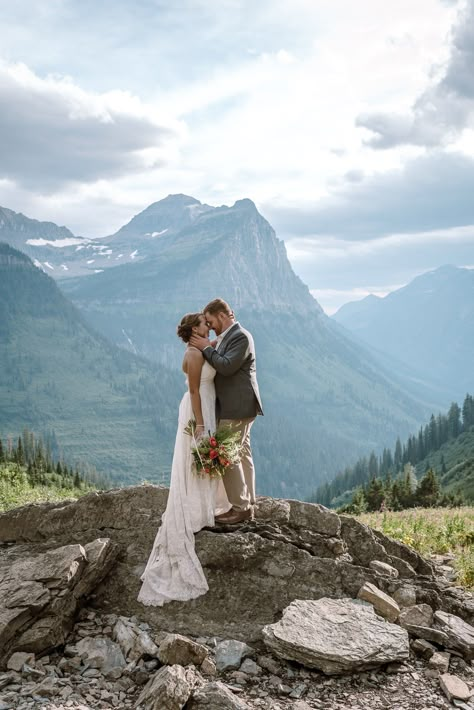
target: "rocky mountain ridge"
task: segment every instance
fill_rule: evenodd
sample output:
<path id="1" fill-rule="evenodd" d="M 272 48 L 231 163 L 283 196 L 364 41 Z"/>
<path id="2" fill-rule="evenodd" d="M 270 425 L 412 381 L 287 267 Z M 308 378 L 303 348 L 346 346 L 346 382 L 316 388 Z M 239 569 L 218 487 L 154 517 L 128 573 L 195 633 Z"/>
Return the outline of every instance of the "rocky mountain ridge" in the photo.
<path id="1" fill-rule="evenodd" d="M 449 387 L 454 400 L 462 397 L 474 386 L 474 377 L 470 363 L 474 358 L 474 269 L 446 265 L 417 277 L 407 285 L 381 298 L 373 296 L 342 306 L 333 318 L 366 345 L 392 357 L 421 374 L 425 373 L 438 384 Z"/>

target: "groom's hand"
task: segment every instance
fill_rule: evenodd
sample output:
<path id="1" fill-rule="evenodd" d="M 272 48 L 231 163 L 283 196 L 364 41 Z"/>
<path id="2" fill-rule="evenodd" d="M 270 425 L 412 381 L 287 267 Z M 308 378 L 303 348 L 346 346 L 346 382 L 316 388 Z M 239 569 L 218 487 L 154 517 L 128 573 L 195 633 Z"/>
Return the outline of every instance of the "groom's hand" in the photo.
<path id="1" fill-rule="evenodd" d="M 192 335 L 189 342 L 190 345 L 197 348 L 202 351 L 205 348 L 211 345 L 210 341 L 206 338 L 201 337 L 196 335 Z"/>

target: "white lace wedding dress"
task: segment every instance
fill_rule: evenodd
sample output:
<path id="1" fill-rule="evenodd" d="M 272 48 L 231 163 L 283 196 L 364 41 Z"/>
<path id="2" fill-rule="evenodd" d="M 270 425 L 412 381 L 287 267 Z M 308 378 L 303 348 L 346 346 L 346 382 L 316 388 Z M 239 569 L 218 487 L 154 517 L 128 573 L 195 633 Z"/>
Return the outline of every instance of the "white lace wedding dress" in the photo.
<path id="1" fill-rule="evenodd" d="M 195 550 L 194 534 L 206 526 L 214 526 L 214 515 L 228 510 L 230 506 L 221 480 L 199 477 L 192 469 L 191 447 L 194 440 L 183 431 L 193 415 L 190 396 L 188 390 L 184 395 L 179 406 L 178 425 L 172 465 L 169 496 L 166 509 L 144 572 L 140 579 L 143 583 L 137 599 L 145 605 L 161 606 L 173 600 L 182 601 L 193 599 L 207 592 L 208 585 Z M 214 369 L 204 360 L 200 383 L 200 394 L 205 431 L 216 432 L 215 404 Z"/>

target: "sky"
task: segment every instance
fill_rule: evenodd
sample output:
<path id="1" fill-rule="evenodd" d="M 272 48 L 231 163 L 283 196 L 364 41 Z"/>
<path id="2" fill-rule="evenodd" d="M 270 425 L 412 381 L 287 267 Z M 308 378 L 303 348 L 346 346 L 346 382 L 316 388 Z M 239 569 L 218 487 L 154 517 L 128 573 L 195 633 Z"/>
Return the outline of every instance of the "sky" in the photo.
<path id="1" fill-rule="evenodd" d="M 238 199 L 250 197 L 285 242 L 292 266 L 329 315 L 344 303 L 372 293 L 383 296 L 424 272 L 448 263 L 474 268 L 474 0 L 268 0 L 24 0 L 0 4 L 0 205 L 33 217 L 66 226 L 76 234 L 89 237 L 110 235 L 151 203 L 173 193 L 185 193 L 211 205 L 233 204 Z"/>

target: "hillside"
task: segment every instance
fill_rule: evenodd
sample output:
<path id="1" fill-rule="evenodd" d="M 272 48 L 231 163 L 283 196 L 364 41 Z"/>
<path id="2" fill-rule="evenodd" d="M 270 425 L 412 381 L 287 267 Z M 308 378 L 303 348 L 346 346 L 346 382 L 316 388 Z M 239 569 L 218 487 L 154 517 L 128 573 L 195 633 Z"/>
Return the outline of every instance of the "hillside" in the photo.
<path id="1" fill-rule="evenodd" d="M 182 377 L 161 367 L 157 367 L 113 345 L 87 325 L 74 306 L 66 299 L 52 279 L 33 265 L 28 257 L 6 245 L 0 244 L 0 428 L 2 434 L 17 437 L 26 426 L 39 434 L 54 430 L 66 459 L 72 463 L 87 462 L 117 481 L 139 481 L 146 478 L 157 481 L 169 471 L 175 432 L 176 407 L 183 389 Z"/>
<path id="2" fill-rule="evenodd" d="M 461 407 L 453 403 L 446 414 L 431 415 L 429 422 L 425 426 L 420 428 L 417 435 L 413 435 L 402 445 L 399 437 L 393 449 L 386 448 L 381 456 L 377 457 L 374 452 L 367 456 L 361 458 L 353 465 L 338 473 L 333 480 L 322 485 L 311 495 L 311 500 L 332 507 L 339 507 L 349 503 L 358 489 L 367 486 L 372 480 L 393 481 L 403 477 L 406 466 L 413 467 L 413 473 L 418 482 L 430 468 L 435 472 L 441 486 L 442 493 L 451 494 L 462 497 L 468 501 L 474 501 L 474 398 L 467 394 Z"/>

